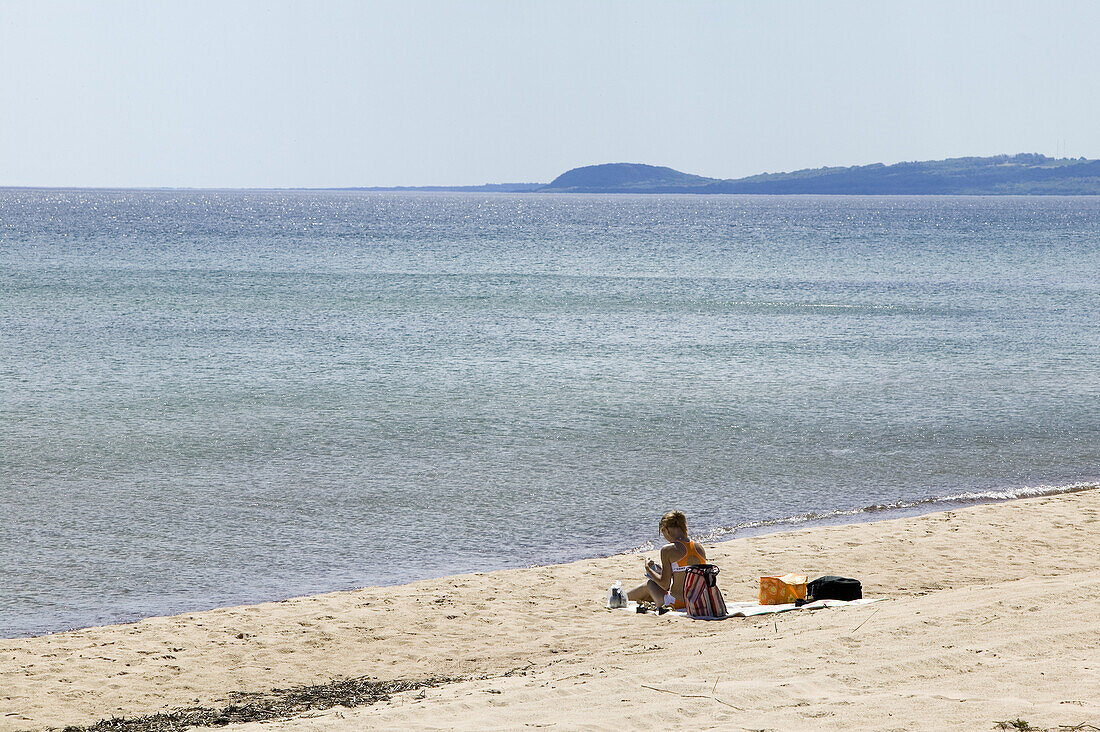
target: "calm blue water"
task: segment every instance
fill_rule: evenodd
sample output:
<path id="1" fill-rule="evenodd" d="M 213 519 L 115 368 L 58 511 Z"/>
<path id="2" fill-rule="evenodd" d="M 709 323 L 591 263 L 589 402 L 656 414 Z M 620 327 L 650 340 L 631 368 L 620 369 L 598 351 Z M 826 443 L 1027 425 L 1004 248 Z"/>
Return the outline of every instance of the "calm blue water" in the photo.
<path id="1" fill-rule="evenodd" d="M 941 497 L 1039 492 L 1100 480 L 1100 198 L 749 197 L 1 190 L 0 200 L 0 636 L 33 633 L 179 611 L 479 569 L 558 561 L 625 550 L 656 539 L 656 518 L 671 506 L 687 510 L 696 532 L 714 537 L 793 517 L 843 515 L 873 506 L 933 505 Z"/>

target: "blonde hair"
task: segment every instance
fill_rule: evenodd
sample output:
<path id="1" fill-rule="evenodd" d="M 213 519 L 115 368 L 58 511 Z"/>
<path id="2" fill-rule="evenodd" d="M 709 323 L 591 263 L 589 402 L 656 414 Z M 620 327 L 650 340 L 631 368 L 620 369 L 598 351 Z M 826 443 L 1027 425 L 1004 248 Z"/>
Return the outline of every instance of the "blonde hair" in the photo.
<path id="1" fill-rule="evenodd" d="M 680 511 L 671 511 L 664 514 L 660 520 L 659 525 L 659 530 L 664 531 L 669 528 L 677 528 L 681 530 L 686 537 L 687 533 L 687 523 L 685 514 Z"/>

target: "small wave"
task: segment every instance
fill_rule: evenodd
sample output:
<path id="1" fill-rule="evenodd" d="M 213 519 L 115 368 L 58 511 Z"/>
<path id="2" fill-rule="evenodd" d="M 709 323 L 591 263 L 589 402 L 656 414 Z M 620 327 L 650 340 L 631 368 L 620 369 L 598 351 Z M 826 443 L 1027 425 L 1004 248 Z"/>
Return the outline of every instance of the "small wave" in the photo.
<path id="1" fill-rule="evenodd" d="M 755 301 L 744 300 L 727 303 L 733 306 L 754 307 L 794 310 L 838 310 L 858 312 L 869 311 L 906 311 L 911 309 L 891 304 L 851 303 L 802 302 L 796 301 Z"/>
<path id="2" fill-rule="evenodd" d="M 1043 485 L 1010 489 L 971 492 L 907 501 L 899 501 L 851 509 L 820 512 L 811 512 L 790 517 L 752 521 L 714 529 L 698 538 L 702 541 L 710 542 L 727 540 L 739 535 L 757 535 L 781 530 L 787 527 L 836 523 L 847 523 L 851 517 L 889 512 L 908 514 L 931 512 L 941 506 L 968 505 L 1072 493 L 1100 488 L 1100 482 L 1078 482 L 1059 486 Z"/>

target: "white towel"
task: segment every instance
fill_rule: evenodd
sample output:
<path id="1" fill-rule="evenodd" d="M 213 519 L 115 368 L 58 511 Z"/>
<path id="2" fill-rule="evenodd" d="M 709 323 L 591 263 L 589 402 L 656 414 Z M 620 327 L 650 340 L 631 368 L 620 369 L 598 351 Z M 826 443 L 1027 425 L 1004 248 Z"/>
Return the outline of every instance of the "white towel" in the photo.
<path id="1" fill-rule="evenodd" d="M 881 601 L 885 598 L 864 598 L 852 601 L 830 600 L 821 600 L 799 606 L 794 604 L 768 605 L 762 605 L 752 602 L 727 603 L 727 615 L 720 619 L 738 617 L 745 617 L 781 613 L 796 610 L 815 610 L 825 608 L 840 608 L 865 605 Z M 687 618 L 686 611 L 681 609 L 667 612 L 664 616 Z M 629 600 L 625 609 L 630 612 L 636 612 L 637 603 Z"/>

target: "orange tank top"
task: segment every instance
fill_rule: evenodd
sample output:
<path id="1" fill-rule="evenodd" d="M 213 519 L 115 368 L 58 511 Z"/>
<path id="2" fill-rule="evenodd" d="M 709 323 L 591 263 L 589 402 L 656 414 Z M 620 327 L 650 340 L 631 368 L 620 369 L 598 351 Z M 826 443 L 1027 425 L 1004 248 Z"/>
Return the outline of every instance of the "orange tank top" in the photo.
<path id="1" fill-rule="evenodd" d="M 704 559 L 697 549 L 694 541 L 685 542 L 688 551 L 684 557 L 675 562 L 676 568 L 683 568 L 695 564 L 702 564 L 706 563 Z"/>

